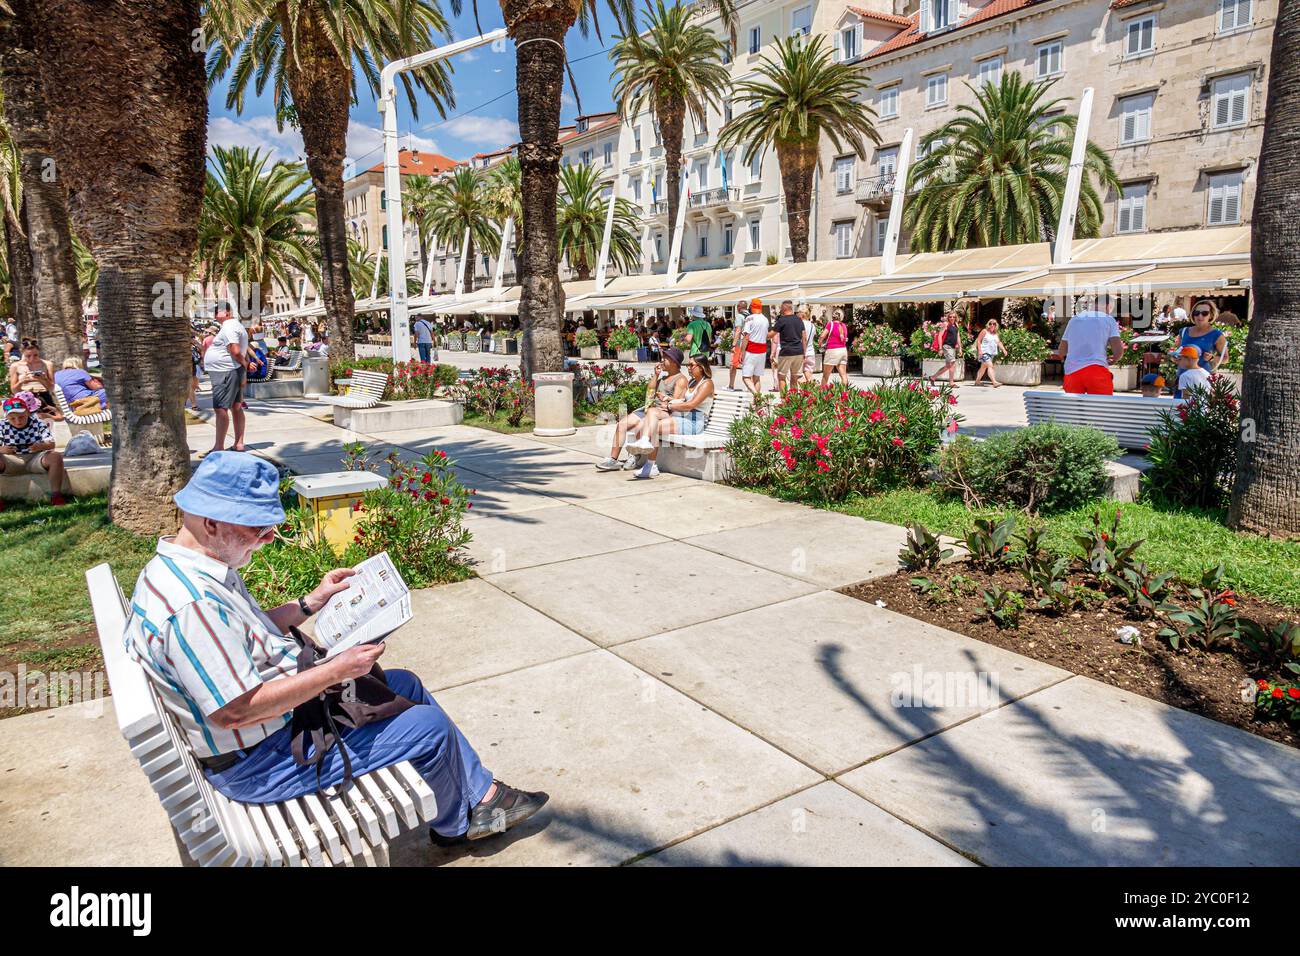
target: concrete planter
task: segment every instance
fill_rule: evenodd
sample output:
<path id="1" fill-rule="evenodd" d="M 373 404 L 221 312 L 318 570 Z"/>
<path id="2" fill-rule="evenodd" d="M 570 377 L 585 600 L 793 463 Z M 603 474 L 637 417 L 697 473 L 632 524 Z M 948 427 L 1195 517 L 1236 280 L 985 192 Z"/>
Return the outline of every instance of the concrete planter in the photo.
<path id="1" fill-rule="evenodd" d="M 589 360 L 598 360 L 601 356 L 601 350 L 599 346 L 581 347 L 580 352 L 581 358 Z"/>
<path id="2" fill-rule="evenodd" d="M 631 349 L 629 350 L 618 350 L 617 355 L 618 361 L 628 363 L 635 363 L 640 360 L 638 357 L 639 349 Z"/>
<path id="3" fill-rule="evenodd" d="M 1138 366 L 1116 367 L 1112 366 L 1110 370 L 1113 378 L 1114 390 L 1118 392 L 1136 390 L 1138 382 Z"/>
<path id="4" fill-rule="evenodd" d="M 1016 362 L 1015 363 L 995 364 L 994 369 L 999 383 L 1003 384 L 1023 386 L 1036 386 L 1042 383 L 1042 363 Z"/>
<path id="5" fill-rule="evenodd" d="M 898 356 L 861 356 L 862 374 L 866 376 L 881 377 L 891 377 L 901 374 L 902 362 Z"/>
<path id="6" fill-rule="evenodd" d="M 922 373 L 924 377 L 928 377 L 939 374 L 944 368 L 945 364 L 942 359 L 924 358 L 922 362 Z M 965 364 L 960 355 L 952 368 L 953 376 L 956 381 L 965 380 Z M 947 380 L 947 373 L 944 373 L 944 380 Z"/>

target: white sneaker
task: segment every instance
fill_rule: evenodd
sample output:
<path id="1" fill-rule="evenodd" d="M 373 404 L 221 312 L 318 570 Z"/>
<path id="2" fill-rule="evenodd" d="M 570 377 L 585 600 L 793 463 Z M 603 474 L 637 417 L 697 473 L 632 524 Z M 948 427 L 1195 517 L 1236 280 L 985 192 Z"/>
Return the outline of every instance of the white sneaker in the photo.
<path id="1" fill-rule="evenodd" d="M 637 453 L 643 453 L 652 450 L 653 446 L 649 440 L 644 438 L 637 438 L 629 440 L 624 447 L 630 452 Z"/>
<path id="2" fill-rule="evenodd" d="M 628 471 L 639 469 L 643 463 L 643 455 L 630 455 L 627 460 L 622 465 L 623 469 Z"/>
<path id="3" fill-rule="evenodd" d="M 596 469 L 600 471 L 615 471 L 625 466 L 622 462 L 612 457 L 607 458 L 595 464 Z"/>
<path id="4" fill-rule="evenodd" d="M 633 477 L 637 479 L 650 479 L 659 475 L 659 470 L 654 460 L 646 460 L 642 466 Z"/>

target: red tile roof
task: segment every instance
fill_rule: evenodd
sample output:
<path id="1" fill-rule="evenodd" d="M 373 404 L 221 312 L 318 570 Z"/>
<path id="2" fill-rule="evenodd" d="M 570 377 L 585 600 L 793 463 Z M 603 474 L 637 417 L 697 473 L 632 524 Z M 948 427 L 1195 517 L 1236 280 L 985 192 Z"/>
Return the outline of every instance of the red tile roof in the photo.
<path id="1" fill-rule="evenodd" d="M 952 30 L 942 30 L 942 35 L 960 31 L 972 25 L 1015 12 L 1045 0 L 994 0 L 961 22 Z M 931 34 L 921 33 L 918 28 L 919 13 L 907 18 L 908 26 L 898 34 L 865 55 L 866 59 L 875 58 L 918 43 L 928 38 Z M 1113 0 L 1113 2 L 1136 2 L 1136 0 Z"/>
<path id="2" fill-rule="evenodd" d="M 846 8 L 860 17 L 872 19 L 898 26 L 907 27 L 913 23 L 913 18 L 873 11 L 850 5 Z"/>
<path id="3" fill-rule="evenodd" d="M 399 151 L 399 162 L 401 175 L 432 175 L 442 173 L 456 166 L 458 162 L 443 155 L 430 152 L 413 151 L 403 147 Z M 368 171 L 383 172 L 384 166 L 383 161 L 371 167 Z"/>

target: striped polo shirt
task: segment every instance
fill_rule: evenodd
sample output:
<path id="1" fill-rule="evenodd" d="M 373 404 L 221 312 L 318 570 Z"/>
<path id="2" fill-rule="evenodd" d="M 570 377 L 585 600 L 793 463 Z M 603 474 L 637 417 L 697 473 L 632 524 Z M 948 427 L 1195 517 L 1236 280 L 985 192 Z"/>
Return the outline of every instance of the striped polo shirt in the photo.
<path id="1" fill-rule="evenodd" d="M 221 562 L 161 538 L 154 558 L 144 567 L 137 581 L 124 634 L 126 651 L 142 665 L 162 701 L 185 734 L 196 756 L 215 756 L 251 746 L 279 730 L 291 720 L 291 714 L 233 730 L 222 729 L 210 721 L 211 714 L 266 681 L 295 674 L 298 644 L 281 632 L 251 596 L 237 572 Z"/>

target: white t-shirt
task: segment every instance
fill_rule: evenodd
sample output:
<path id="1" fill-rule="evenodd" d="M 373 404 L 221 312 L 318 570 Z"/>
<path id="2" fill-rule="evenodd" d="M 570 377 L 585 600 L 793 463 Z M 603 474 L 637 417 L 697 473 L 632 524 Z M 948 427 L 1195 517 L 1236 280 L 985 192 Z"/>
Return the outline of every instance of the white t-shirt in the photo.
<path id="1" fill-rule="evenodd" d="M 811 357 L 815 355 L 814 326 L 810 320 L 803 320 L 803 325 L 806 338 L 806 348 L 805 355 Z"/>
<path id="2" fill-rule="evenodd" d="M 414 331 L 417 344 L 432 344 L 432 327 L 427 319 L 421 318 L 416 321 L 414 325 Z"/>
<path id="3" fill-rule="evenodd" d="M 733 329 L 741 329 L 746 323 L 750 314 L 748 311 L 742 311 L 737 307 L 735 314 L 733 324 Z"/>
<path id="4" fill-rule="evenodd" d="M 757 344 L 761 343 L 766 346 L 766 342 L 769 330 L 769 320 L 762 313 L 757 313 L 750 316 L 744 326 L 744 332 L 751 343 Z"/>
<path id="5" fill-rule="evenodd" d="M 204 367 L 209 372 L 226 372 L 235 370 L 237 366 L 227 347 L 232 344 L 239 344 L 242 353 L 246 355 L 248 348 L 248 332 L 237 318 L 231 318 L 224 321 L 204 356 Z"/>
<path id="6" fill-rule="evenodd" d="M 1061 340 L 1068 345 L 1063 372 L 1067 375 L 1092 365 L 1108 366 L 1108 340 L 1121 336 L 1118 324 L 1112 316 L 1099 312 L 1085 312 L 1074 315 L 1069 321 Z"/>
<path id="7" fill-rule="evenodd" d="M 1209 388 L 1210 374 L 1205 370 L 1197 366 L 1179 373 L 1178 384 L 1179 398 L 1189 398 L 1189 392 L 1197 388 Z"/>

